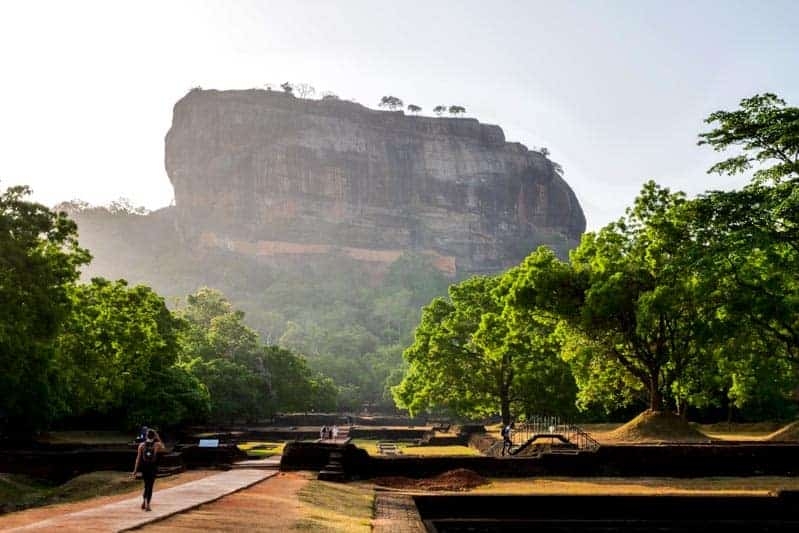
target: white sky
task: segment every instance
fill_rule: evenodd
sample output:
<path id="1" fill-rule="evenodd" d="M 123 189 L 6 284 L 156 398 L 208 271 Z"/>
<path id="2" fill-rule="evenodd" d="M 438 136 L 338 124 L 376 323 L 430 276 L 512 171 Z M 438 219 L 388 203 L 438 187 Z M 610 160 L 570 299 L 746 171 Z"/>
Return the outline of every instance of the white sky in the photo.
<path id="1" fill-rule="evenodd" d="M 714 110 L 735 108 L 741 99 L 759 92 L 776 92 L 792 105 L 799 105 L 799 2 L 789 1 L 432 1 L 281 0 L 277 1 L 62 1 L 0 0 L 0 187 L 26 183 L 34 189 L 34 199 L 50 205 L 76 197 L 100 205 L 123 196 L 152 209 L 170 204 L 173 193 L 163 165 L 163 139 L 170 125 L 173 104 L 191 88 L 241 89 L 301 81 L 375 108 L 382 95 L 392 94 L 429 111 L 437 104 L 465 105 L 468 116 L 502 126 L 509 141 L 548 147 L 584 206 L 590 230 L 619 217 L 648 178 L 691 194 L 744 183 L 704 173 L 721 156 L 695 144 L 705 117 Z"/>

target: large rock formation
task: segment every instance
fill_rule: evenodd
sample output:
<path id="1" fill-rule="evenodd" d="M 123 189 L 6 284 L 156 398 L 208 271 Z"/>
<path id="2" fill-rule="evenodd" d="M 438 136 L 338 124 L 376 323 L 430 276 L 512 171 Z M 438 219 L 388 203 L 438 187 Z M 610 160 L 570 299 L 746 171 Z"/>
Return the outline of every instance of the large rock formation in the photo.
<path id="1" fill-rule="evenodd" d="M 293 257 L 338 252 L 363 261 L 389 263 L 406 249 L 429 254 L 439 268 L 451 273 L 498 270 L 518 262 L 542 241 L 567 246 L 576 240 L 585 227 L 585 218 L 575 195 L 545 156 L 517 143 L 507 143 L 500 127 L 481 124 L 476 119 L 406 116 L 401 112 L 374 111 L 346 100 L 302 100 L 283 93 L 256 90 L 240 91 L 192 91 L 174 106 L 173 124 L 166 138 L 166 169 L 174 188 L 179 227 L 186 238 L 200 246 L 218 247 L 264 258 Z"/>

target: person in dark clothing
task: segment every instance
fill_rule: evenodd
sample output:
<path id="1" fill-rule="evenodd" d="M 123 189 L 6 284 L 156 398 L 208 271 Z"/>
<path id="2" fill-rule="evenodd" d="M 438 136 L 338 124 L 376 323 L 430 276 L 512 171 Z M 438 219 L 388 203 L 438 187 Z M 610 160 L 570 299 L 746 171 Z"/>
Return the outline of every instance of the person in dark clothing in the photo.
<path id="1" fill-rule="evenodd" d="M 164 452 L 165 448 L 158 434 L 155 430 L 150 428 L 147 432 L 145 441 L 138 445 L 137 455 L 132 476 L 135 477 L 137 471 L 141 472 L 144 485 L 143 497 L 141 509 L 149 511 L 151 510 L 150 506 L 155 478 L 157 473 L 157 465 L 158 455 Z"/>
<path id="2" fill-rule="evenodd" d="M 513 442 L 512 441 L 512 435 L 514 427 L 514 423 L 512 422 L 504 427 L 501 432 L 501 435 L 503 439 L 503 445 L 501 454 L 504 456 L 506 452 L 510 453 L 512 449 Z"/>
<path id="3" fill-rule="evenodd" d="M 147 425 L 142 425 L 139 434 L 136 439 L 136 443 L 140 443 L 145 441 L 148 429 L 149 429 Z"/>

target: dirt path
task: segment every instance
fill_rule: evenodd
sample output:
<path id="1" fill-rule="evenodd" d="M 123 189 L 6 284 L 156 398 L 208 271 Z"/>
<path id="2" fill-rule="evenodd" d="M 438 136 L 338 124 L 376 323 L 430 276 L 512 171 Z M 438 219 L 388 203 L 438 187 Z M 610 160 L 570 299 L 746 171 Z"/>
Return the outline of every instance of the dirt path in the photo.
<path id="1" fill-rule="evenodd" d="M 301 504 L 297 493 L 308 483 L 311 474 L 304 472 L 282 472 L 275 476 L 242 491 L 230 495 L 192 510 L 134 530 L 148 533 L 192 531 L 213 532 L 246 531 L 251 532 L 288 532 L 301 516 Z"/>
<path id="2" fill-rule="evenodd" d="M 0 531 L 23 526 L 55 517 L 129 499 L 141 496 L 141 488 L 139 486 L 134 490 L 114 495 L 73 502 L 50 505 L 15 512 L 0 516 Z M 201 479 L 220 472 L 212 470 L 197 470 L 184 472 L 176 475 L 157 479 L 155 487 L 156 494 L 160 490 L 180 485 L 189 482 Z"/>

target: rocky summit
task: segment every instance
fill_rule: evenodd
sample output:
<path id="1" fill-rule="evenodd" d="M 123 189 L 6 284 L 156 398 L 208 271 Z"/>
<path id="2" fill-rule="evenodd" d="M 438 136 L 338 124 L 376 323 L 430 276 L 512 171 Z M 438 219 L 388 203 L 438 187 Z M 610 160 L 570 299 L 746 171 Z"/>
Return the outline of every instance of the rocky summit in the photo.
<path id="1" fill-rule="evenodd" d="M 166 137 L 165 165 L 174 189 L 178 230 L 184 239 L 200 248 L 221 248 L 267 261 L 310 260 L 314 255 L 339 253 L 364 262 L 387 266 L 406 251 L 428 255 L 439 269 L 450 274 L 501 270 L 519 262 L 539 244 L 545 243 L 564 251 L 573 245 L 585 228 L 585 218 L 573 191 L 557 172 L 558 167 L 545 156 L 518 143 L 506 142 L 502 128 L 469 118 L 440 118 L 406 115 L 401 111 L 375 111 L 353 102 L 336 99 L 310 100 L 279 92 L 259 90 L 222 91 L 194 89 L 175 104 L 172 125 Z"/>

